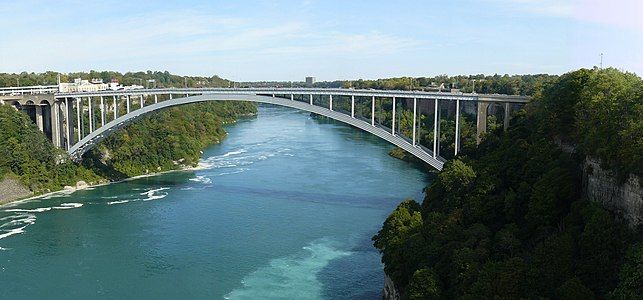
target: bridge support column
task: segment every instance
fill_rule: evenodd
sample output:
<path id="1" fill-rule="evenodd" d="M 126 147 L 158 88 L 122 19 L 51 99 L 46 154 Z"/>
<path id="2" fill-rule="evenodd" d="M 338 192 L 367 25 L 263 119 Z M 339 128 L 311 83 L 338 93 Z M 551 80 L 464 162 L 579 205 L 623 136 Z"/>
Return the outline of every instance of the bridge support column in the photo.
<path id="1" fill-rule="evenodd" d="M 504 131 L 507 131 L 509 126 L 511 117 L 510 114 L 511 109 L 510 105 L 512 105 L 509 103 L 505 103 L 504 106 L 504 122 L 503 127 Z"/>
<path id="2" fill-rule="evenodd" d="M 477 117 L 477 133 L 476 138 L 477 144 L 480 144 L 481 140 L 482 134 L 486 133 L 487 121 L 487 109 L 489 105 L 489 103 L 485 102 L 478 102 Z"/>
<path id="3" fill-rule="evenodd" d="M 290 100 L 293 101 L 294 101 L 294 94 L 291 94 L 290 96 Z"/>
<path id="4" fill-rule="evenodd" d="M 143 108 L 144 106 L 144 97 L 145 96 L 141 95 L 140 102 L 140 108 Z"/>
<path id="5" fill-rule="evenodd" d="M 130 112 L 130 97 L 128 94 L 126 97 L 126 111 L 128 115 Z"/>
<path id="6" fill-rule="evenodd" d="M 57 103 L 55 98 L 54 97 L 54 101 L 51 107 L 50 117 L 51 123 L 51 130 L 52 136 L 51 134 L 52 142 L 55 147 L 60 147 L 59 143 L 59 139 L 58 132 L 59 134 L 58 107 L 58 103 Z"/>
<path id="7" fill-rule="evenodd" d="M 62 102 L 58 102 L 57 113 L 58 133 L 58 139 L 59 147 L 64 148 L 64 131 L 65 133 L 64 124 L 64 115 L 63 108 L 64 106 Z"/>
<path id="8" fill-rule="evenodd" d="M 439 122 L 440 124 L 439 109 L 439 101 L 436 97 L 434 104 L 434 125 L 433 146 L 433 158 L 436 159 L 439 154 L 439 141 L 440 129 Z"/>
<path id="9" fill-rule="evenodd" d="M 169 99 L 172 100 L 173 98 L 172 94 L 169 94 Z"/>
<path id="10" fill-rule="evenodd" d="M 412 138 L 412 142 L 413 146 L 416 146 L 416 122 L 417 104 L 417 98 L 414 98 L 413 101 L 413 121 Z"/>
<path id="11" fill-rule="evenodd" d="M 117 96 L 114 95 L 113 98 L 114 120 L 118 118 L 118 111 Z"/>
<path id="12" fill-rule="evenodd" d="M 35 106 L 36 116 L 36 124 L 41 132 L 44 132 L 44 120 L 43 115 L 42 106 L 38 105 Z"/>
<path id="13" fill-rule="evenodd" d="M 332 112 L 333 108 L 333 96 L 331 95 L 329 95 L 329 108 Z"/>
<path id="14" fill-rule="evenodd" d="M 104 126 L 105 124 L 105 110 L 104 97 L 102 96 L 100 96 L 100 104 L 101 122 L 101 126 Z"/>
<path id="15" fill-rule="evenodd" d="M 394 96 L 392 99 L 392 124 L 391 133 L 394 137 L 395 135 L 395 127 L 396 109 L 396 99 Z"/>
<path id="16" fill-rule="evenodd" d="M 355 104 L 355 96 L 351 96 L 351 117 L 354 118 Z"/>
<path id="17" fill-rule="evenodd" d="M 154 102 L 155 104 L 158 103 L 158 95 L 155 94 L 154 97 Z"/>
<path id="18" fill-rule="evenodd" d="M 309 98 L 310 105 L 313 105 L 313 95 L 311 94 L 310 93 Z"/>
<path id="19" fill-rule="evenodd" d="M 70 149 L 73 137 L 73 128 L 74 128 L 72 119 L 70 117 L 73 113 L 73 109 L 71 105 L 70 104 L 69 98 L 65 98 L 66 105 L 65 106 L 65 111 L 66 131 L 65 129 L 66 137 L 66 141 L 67 149 Z"/>
<path id="20" fill-rule="evenodd" d="M 81 104 L 82 106 L 81 98 L 76 98 L 77 106 L 77 126 L 78 134 L 77 132 L 78 140 L 78 141 L 82 140 L 82 134 L 81 130 L 82 130 L 81 126 L 82 122 L 81 113 Z"/>
<path id="21" fill-rule="evenodd" d="M 455 118 L 456 116 L 455 125 L 455 147 L 454 154 L 456 157 L 459 151 L 460 143 L 460 132 L 459 128 L 460 108 L 460 99 L 456 100 L 456 113 Z"/>
<path id="22" fill-rule="evenodd" d="M 93 114 L 92 105 L 92 98 L 90 97 L 88 97 L 88 111 L 89 115 L 88 119 L 89 123 L 89 132 L 92 133 L 93 131 L 94 118 Z"/>
<path id="23" fill-rule="evenodd" d="M 374 126 L 375 126 L 375 96 L 373 96 L 372 99 L 372 104 L 371 121 L 371 125 Z"/>

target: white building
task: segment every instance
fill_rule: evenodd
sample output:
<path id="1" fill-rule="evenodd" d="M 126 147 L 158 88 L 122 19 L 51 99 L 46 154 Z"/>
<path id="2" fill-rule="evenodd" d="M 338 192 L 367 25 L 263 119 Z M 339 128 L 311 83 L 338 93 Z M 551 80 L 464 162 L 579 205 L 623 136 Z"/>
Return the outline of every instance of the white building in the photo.
<path id="1" fill-rule="evenodd" d="M 65 93 L 84 92 L 90 92 L 103 91 L 108 89 L 108 84 L 103 83 L 102 80 L 92 79 L 92 83 L 88 80 L 83 80 L 80 78 L 76 78 L 73 83 L 59 83 L 59 92 Z"/>
<path id="2" fill-rule="evenodd" d="M 146 87 L 140 85 L 136 85 L 126 86 L 120 85 L 118 81 L 113 81 L 109 83 L 103 83 L 103 80 L 101 79 L 84 80 L 80 78 L 76 78 L 73 83 L 59 83 L 59 92 L 64 93 L 87 92 L 93 92 L 109 90 L 123 90 L 142 89 Z"/>

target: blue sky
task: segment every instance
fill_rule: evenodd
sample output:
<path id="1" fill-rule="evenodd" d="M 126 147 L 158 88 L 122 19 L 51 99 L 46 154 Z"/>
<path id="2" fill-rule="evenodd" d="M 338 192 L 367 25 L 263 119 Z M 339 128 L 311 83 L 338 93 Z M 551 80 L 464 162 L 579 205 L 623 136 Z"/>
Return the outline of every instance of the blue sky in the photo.
<path id="1" fill-rule="evenodd" d="M 288 1 L 215 1 L 209 0 L 164 1 L 64 1 L 0 0 L 0 72 L 41 71 L 54 70 L 63 72 L 97 70 L 131 71 L 146 70 L 164 70 L 183 75 L 217 75 L 237 81 L 264 80 L 303 80 L 304 76 L 315 76 L 321 80 L 469 74 L 489 74 L 562 73 L 582 67 L 590 67 L 600 64 L 600 52 L 604 53 L 604 65 L 643 74 L 643 22 L 639 15 L 643 10 L 643 0 L 544 0 L 356 1 L 310 0 Z"/>

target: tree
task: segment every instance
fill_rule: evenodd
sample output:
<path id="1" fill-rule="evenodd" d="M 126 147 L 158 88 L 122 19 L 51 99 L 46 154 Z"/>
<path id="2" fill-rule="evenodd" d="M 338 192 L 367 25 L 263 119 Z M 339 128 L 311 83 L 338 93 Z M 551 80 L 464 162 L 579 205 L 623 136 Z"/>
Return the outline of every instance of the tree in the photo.
<path id="1" fill-rule="evenodd" d="M 581 282 L 578 277 L 573 277 L 560 286 L 556 291 L 556 293 L 559 299 L 564 300 L 587 299 L 595 299 L 594 293 Z"/>
<path id="2" fill-rule="evenodd" d="M 413 275 L 409 284 L 408 297 L 413 300 L 430 299 L 440 299 L 441 295 L 440 281 L 435 273 L 432 269 L 425 269 L 416 270 Z"/>
<path id="3" fill-rule="evenodd" d="M 610 294 L 611 298 L 618 299 L 634 299 L 643 295 L 643 242 L 638 242 L 630 247 L 628 251 L 623 264 L 621 267 L 619 274 L 619 283 L 615 290 Z"/>

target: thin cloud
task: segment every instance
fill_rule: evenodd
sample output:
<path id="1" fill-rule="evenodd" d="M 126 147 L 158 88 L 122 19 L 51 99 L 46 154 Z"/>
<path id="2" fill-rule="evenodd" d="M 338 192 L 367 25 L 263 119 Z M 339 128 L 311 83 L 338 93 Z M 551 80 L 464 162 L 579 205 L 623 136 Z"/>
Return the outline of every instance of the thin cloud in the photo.
<path id="1" fill-rule="evenodd" d="M 639 0 L 532 0 L 492 0 L 500 5 L 515 11 L 521 11 L 546 16 L 568 18 L 580 21 L 588 22 L 616 27 L 630 30 L 643 31 L 643 19 L 639 16 L 643 10 L 643 1 Z"/>

